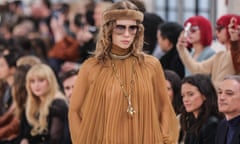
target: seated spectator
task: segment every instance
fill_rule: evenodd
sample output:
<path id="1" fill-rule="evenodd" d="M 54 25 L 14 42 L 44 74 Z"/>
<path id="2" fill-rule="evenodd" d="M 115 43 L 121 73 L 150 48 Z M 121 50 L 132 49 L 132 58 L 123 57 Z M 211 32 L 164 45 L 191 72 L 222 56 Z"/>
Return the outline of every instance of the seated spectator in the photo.
<path id="1" fill-rule="evenodd" d="M 185 144 L 214 144 L 215 142 L 216 129 L 218 125 L 220 118 L 217 108 L 217 94 L 213 85 L 209 77 L 205 75 L 200 74 L 196 74 L 191 76 L 185 77 L 182 81 L 181 91 L 184 108 L 181 114 L 180 119 L 181 128 L 184 136 L 183 140 Z"/>
<path id="2" fill-rule="evenodd" d="M 64 92 L 67 98 L 68 102 L 69 102 L 70 97 L 71 99 L 72 92 L 75 82 L 77 78 L 78 70 L 71 70 L 69 71 L 68 71 L 64 73 L 63 74 L 61 77 L 62 84 L 64 89 Z"/>
<path id="3" fill-rule="evenodd" d="M 177 115 L 180 114 L 180 110 L 182 106 L 182 100 L 180 91 L 181 83 L 181 79 L 174 71 L 170 70 L 165 70 L 164 73 L 166 79 L 168 94 L 172 102 L 174 110 Z"/>
<path id="4" fill-rule="evenodd" d="M 239 144 L 240 142 L 240 105 L 239 107 L 240 99 L 240 76 L 238 75 L 229 75 L 224 77 L 224 79 L 220 84 L 218 88 L 218 107 L 219 111 L 223 113 L 225 117 L 220 123 L 218 127 L 215 144 Z"/>
<path id="5" fill-rule="evenodd" d="M 33 144 L 51 143 L 58 144 L 65 143 L 64 138 L 64 131 L 67 118 L 67 112 L 68 110 L 66 101 L 64 95 L 60 92 L 56 78 L 52 69 L 48 66 L 44 64 L 37 64 L 32 67 L 27 74 L 26 81 L 27 94 L 26 111 L 25 115 L 26 117 L 22 122 L 21 120 L 22 125 L 21 134 L 20 138 L 22 143 L 35 143 Z"/>

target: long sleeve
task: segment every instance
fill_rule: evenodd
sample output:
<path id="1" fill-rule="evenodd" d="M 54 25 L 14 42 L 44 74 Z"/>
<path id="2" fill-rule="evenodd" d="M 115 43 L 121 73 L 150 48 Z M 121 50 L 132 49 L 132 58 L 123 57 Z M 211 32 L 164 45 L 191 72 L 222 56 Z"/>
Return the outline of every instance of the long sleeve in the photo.
<path id="1" fill-rule="evenodd" d="M 208 59 L 201 62 L 198 62 L 196 61 L 192 58 L 187 50 L 188 49 L 180 49 L 178 48 L 179 55 L 183 63 L 190 72 L 194 74 L 195 73 L 200 73 L 211 74 L 214 60 L 216 55 L 214 55 Z"/>
<path id="2" fill-rule="evenodd" d="M 164 75 L 162 69 L 161 65 L 158 63 L 157 62 L 155 67 L 154 84 L 154 89 L 156 97 L 156 106 L 158 106 L 157 110 L 158 108 L 160 126 L 162 133 L 164 144 L 176 144 L 178 140 L 179 131 L 178 128 L 179 128 L 177 118 L 172 106 L 170 99 L 167 94 L 167 92 Z"/>
<path id="3" fill-rule="evenodd" d="M 62 100 L 58 99 L 56 101 L 55 99 L 50 109 L 50 117 L 51 121 L 50 130 L 50 137 L 49 144 L 60 144 L 64 142 L 64 130 L 67 119 L 67 112 L 68 110 L 66 102 Z"/>

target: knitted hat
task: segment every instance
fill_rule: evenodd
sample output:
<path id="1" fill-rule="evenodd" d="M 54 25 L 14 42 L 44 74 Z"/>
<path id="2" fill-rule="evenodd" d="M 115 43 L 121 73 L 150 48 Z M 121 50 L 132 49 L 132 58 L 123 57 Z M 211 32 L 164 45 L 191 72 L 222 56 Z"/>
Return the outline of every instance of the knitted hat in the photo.
<path id="1" fill-rule="evenodd" d="M 110 21 L 124 19 L 131 19 L 136 20 L 140 22 L 144 21 L 143 20 L 143 13 L 139 11 L 135 10 L 127 9 L 117 9 L 115 10 L 108 10 L 103 13 L 103 24 L 105 24 L 109 22 Z"/>
<path id="2" fill-rule="evenodd" d="M 192 17 L 191 17 L 184 22 L 184 26 L 186 26 L 187 23 L 190 22 L 192 26 L 198 26 L 200 30 L 201 42 L 203 46 L 207 46 L 211 45 L 213 35 L 212 32 L 212 27 L 210 22 L 209 21 L 209 20 L 202 16 L 194 16 Z"/>

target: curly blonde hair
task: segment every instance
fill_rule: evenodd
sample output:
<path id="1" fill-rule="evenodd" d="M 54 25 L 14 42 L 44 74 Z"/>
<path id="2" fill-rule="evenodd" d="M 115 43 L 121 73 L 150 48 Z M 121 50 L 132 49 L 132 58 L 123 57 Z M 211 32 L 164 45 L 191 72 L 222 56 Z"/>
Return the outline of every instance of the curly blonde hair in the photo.
<path id="1" fill-rule="evenodd" d="M 64 95 L 60 92 L 58 84 L 54 73 L 50 67 L 48 65 L 44 64 L 37 64 L 32 67 L 27 74 L 26 79 L 26 84 L 27 92 L 28 96 L 26 104 L 26 116 L 29 123 L 32 126 L 31 135 L 36 135 L 48 132 L 48 123 L 47 118 L 49 114 L 49 108 L 53 100 L 56 98 L 64 99 L 66 102 Z M 40 97 L 44 97 L 42 101 L 38 96 L 34 95 L 30 87 L 31 80 L 35 77 L 40 78 L 46 80 L 47 80 L 49 86 L 45 95 L 44 95 Z"/>
<path id="2" fill-rule="evenodd" d="M 106 20 L 103 24 L 100 29 L 96 46 L 95 55 L 99 62 L 103 62 L 110 58 L 110 56 L 109 54 L 111 50 L 112 44 L 112 36 L 113 30 L 116 24 L 116 21 L 120 16 L 118 17 L 111 17 L 111 20 L 106 22 Z M 136 19 L 138 28 L 138 30 L 136 34 L 133 42 L 130 48 L 131 53 L 135 56 L 141 61 L 143 60 L 143 54 L 142 50 L 144 41 L 144 26 L 142 25 L 140 20 Z M 130 2 L 125 0 L 113 4 L 109 9 L 108 9 L 104 12 L 105 14 L 109 12 L 116 10 L 121 10 L 126 14 L 126 19 L 130 19 L 127 16 L 129 14 L 129 10 L 131 12 L 135 11 L 135 13 L 139 15 L 140 12 L 143 18 L 143 14 L 142 14 L 137 7 L 137 6 Z M 121 15 L 121 20 L 124 16 L 122 15 Z M 135 19 L 133 18 L 131 17 L 131 19 Z"/>

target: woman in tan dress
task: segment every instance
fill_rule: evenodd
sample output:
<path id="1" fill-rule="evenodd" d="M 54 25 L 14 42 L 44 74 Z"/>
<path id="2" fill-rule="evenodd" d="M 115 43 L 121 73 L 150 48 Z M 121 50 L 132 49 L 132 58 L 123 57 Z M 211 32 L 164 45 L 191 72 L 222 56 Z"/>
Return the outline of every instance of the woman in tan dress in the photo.
<path id="1" fill-rule="evenodd" d="M 143 35 L 144 29 L 141 23 L 143 19 L 143 15 L 134 4 L 128 1 L 121 1 L 114 4 L 103 13 L 103 23 L 100 32 L 94 57 L 87 59 L 81 67 L 78 77 L 75 84 L 72 96 L 70 100 L 69 117 L 70 131 L 72 140 L 74 144 L 176 144 L 178 137 L 178 123 L 167 92 L 165 80 L 161 65 L 157 59 L 142 52 L 143 40 Z"/>

